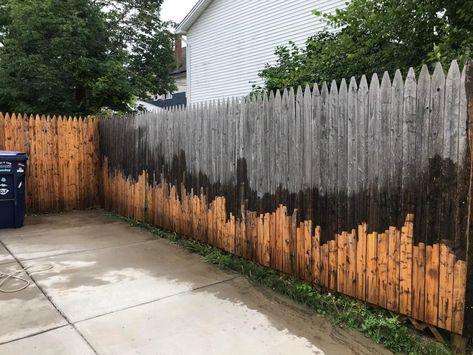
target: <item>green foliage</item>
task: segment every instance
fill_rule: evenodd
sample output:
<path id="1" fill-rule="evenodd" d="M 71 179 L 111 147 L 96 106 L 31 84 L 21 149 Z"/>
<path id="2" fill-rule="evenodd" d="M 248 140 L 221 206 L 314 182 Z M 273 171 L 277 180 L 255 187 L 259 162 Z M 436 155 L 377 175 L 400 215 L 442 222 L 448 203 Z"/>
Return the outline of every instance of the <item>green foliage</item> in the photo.
<path id="1" fill-rule="evenodd" d="M 0 111 L 11 111 L 33 113 L 78 115 L 94 114 L 105 108 L 117 111 L 127 111 L 135 97 L 161 93 L 174 89 L 174 84 L 170 74 L 174 66 L 173 45 L 173 36 L 167 29 L 168 24 L 160 21 L 159 12 L 162 1 L 137 0 L 0 0 Z"/>
<path id="2" fill-rule="evenodd" d="M 387 312 L 373 308 L 366 304 L 344 296 L 326 293 L 310 284 L 293 278 L 282 275 L 270 268 L 264 267 L 240 257 L 227 253 L 208 245 L 182 237 L 174 233 L 165 231 L 145 223 L 139 222 L 123 217 L 110 214 L 110 216 L 126 222 L 135 227 L 139 227 L 149 231 L 159 238 L 165 239 L 191 252 L 202 256 L 206 262 L 218 266 L 223 269 L 235 271 L 244 275 L 252 282 L 258 285 L 267 287 L 280 294 L 288 297 L 307 307 L 328 319 L 334 324 L 341 327 L 347 327 L 361 332 L 377 343 L 381 344 L 395 353 L 410 354 L 442 355 L 451 354 L 448 348 L 432 339 L 421 336 L 401 322 L 398 316 L 392 315 Z"/>
<path id="3" fill-rule="evenodd" d="M 133 94 L 138 97 L 146 97 L 150 95 L 164 94 L 176 88 L 169 74 L 175 69 L 174 46 L 174 36 L 169 30 L 173 23 L 160 21 L 160 11 L 163 0 L 96 0 L 102 9 L 107 9 L 105 16 L 108 22 L 114 51 L 119 52 L 126 47 L 128 56 L 126 63 L 127 72 L 134 90 Z"/>
<path id="4" fill-rule="evenodd" d="M 345 78 L 356 77 L 366 74 L 388 72 L 393 73 L 397 68 L 405 72 L 409 67 L 420 68 L 422 64 L 432 64 L 438 61 L 447 64 L 455 58 L 463 62 L 470 56 L 473 48 L 473 16 L 471 11 L 473 0 L 352 0 L 346 9 L 337 10 L 335 14 L 323 14 L 319 11 L 314 11 L 314 15 L 321 16 L 327 25 L 327 30 L 317 34 L 307 40 L 306 48 L 299 48 L 292 43 L 286 47 L 276 48 L 277 62 L 274 66 L 268 65 L 260 73 L 267 90 L 273 90 Z"/>

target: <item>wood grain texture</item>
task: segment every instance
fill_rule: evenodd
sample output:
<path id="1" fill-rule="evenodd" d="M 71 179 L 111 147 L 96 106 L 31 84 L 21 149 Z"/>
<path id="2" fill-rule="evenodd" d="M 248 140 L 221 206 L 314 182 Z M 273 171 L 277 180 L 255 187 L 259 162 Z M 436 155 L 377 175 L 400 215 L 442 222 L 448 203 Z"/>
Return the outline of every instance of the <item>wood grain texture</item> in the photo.
<path id="1" fill-rule="evenodd" d="M 29 156 L 26 184 L 26 208 L 29 213 L 40 213 L 66 211 L 94 206 L 99 203 L 99 152 L 97 122 L 89 119 L 56 117 L 33 115 L 29 116 L 12 114 L 0 114 L 0 145 L 3 150 L 11 150 L 24 152 Z"/>

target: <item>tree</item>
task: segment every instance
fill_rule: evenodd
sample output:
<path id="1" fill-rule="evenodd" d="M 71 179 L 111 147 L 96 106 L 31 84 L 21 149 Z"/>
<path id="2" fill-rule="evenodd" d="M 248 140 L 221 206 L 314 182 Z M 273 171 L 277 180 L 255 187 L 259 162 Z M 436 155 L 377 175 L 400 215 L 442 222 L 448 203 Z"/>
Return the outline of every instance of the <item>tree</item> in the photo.
<path id="1" fill-rule="evenodd" d="M 420 68 L 424 64 L 432 64 L 438 60 L 447 63 L 456 58 L 464 61 L 470 54 L 473 47 L 473 20 L 470 9 L 473 4 L 473 0 L 352 0 L 348 7 L 331 15 L 323 14 L 317 10 L 313 13 L 323 17 L 329 28 L 308 39 L 305 48 L 298 48 L 293 42 L 287 47 L 280 47 L 276 49 L 277 61 L 276 65 L 268 65 L 259 74 L 264 81 L 265 89 L 272 90 L 355 76 L 359 77 L 363 74 L 389 72 L 393 73 L 397 68 L 406 71 L 410 67 Z"/>
<path id="2" fill-rule="evenodd" d="M 161 1 L 130 0 L 114 1 L 68 0 L 0 0 L 0 111 L 78 115 L 94 114 L 104 108 L 120 111 L 127 111 L 134 97 L 167 92 L 173 89 L 174 84 L 170 74 L 174 66 L 173 45 L 173 36 L 159 19 L 159 8 Z"/>
<path id="3" fill-rule="evenodd" d="M 122 51 L 125 47 L 128 54 L 127 63 L 127 71 L 134 89 L 135 96 L 142 97 L 149 95 L 165 94 L 176 89 L 170 74 L 175 68 L 174 45 L 174 36 L 169 30 L 174 24 L 170 22 L 163 22 L 160 18 L 160 11 L 163 0 L 98 0 L 94 2 L 104 10 L 111 35 L 114 51 Z"/>

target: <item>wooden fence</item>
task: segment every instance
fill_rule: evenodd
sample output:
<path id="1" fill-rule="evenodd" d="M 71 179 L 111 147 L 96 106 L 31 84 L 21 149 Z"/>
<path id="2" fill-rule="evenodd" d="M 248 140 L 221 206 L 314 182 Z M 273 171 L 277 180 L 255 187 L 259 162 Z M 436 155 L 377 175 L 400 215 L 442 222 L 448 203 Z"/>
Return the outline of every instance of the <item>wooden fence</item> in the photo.
<path id="1" fill-rule="evenodd" d="M 177 232 L 357 299 L 397 312 L 419 322 L 458 334 L 469 333 L 469 312 L 472 294 L 466 281 L 471 268 L 467 268 L 471 220 L 472 190 L 471 147 L 468 134 L 473 115 L 473 69 L 470 64 L 462 71 L 454 61 L 446 74 L 439 64 L 431 75 L 425 66 L 417 78 L 412 68 L 404 79 L 398 70 L 392 79 L 386 72 L 380 81 L 378 77 L 356 79 L 245 99 L 234 99 L 195 105 L 189 108 L 99 122 L 101 152 L 103 159 L 103 204 L 109 209 Z"/>
<path id="2" fill-rule="evenodd" d="M 26 187 L 26 207 L 29 212 L 40 213 L 56 211 L 65 211 L 88 207 L 98 204 L 98 165 L 99 161 L 97 124 L 94 120 L 76 118 L 14 115 L 4 115 L 0 113 L 0 150 L 13 150 L 26 152 L 29 157 Z"/>
<path id="3" fill-rule="evenodd" d="M 418 76 L 411 69 L 404 79 L 399 71 L 391 78 L 386 72 L 381 80 L 374 74 L 369 83 L 366 77 L 266 95 L 199 104 L 191 107 L 125 118 L 101 120 L 13 115 L 0 115 L 0 150 L 22 150 L 30 156 L 27 184 L 27 209 L 33 212 L 79 209 L 101 203 L 106 209 L 171 230 L 329 289 L 401 314 L 415 321 L 460 335 L 471 334 L 473 323 L 471 313 L 473 302 L 471 256 L 472 199 L 473 65 L 468 65 L 462 71 L 454 61 L 446 73 L 439 64 L 431 75 L 425 66 Z"/>

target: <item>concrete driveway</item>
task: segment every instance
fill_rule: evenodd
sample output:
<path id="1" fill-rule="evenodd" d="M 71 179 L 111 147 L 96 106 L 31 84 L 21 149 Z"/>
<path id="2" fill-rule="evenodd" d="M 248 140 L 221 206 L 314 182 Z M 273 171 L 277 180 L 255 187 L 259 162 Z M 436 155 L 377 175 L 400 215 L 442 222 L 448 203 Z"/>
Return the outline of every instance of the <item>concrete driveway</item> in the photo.
<path id="1" fill-rule="evenodd" d="M 388 352 L 358 333 L 331 327 L 329 322 L 305 309 L 267 290 L 255 287 L 238 274 L 225 272 L 203 262 L 199 256 L 190 254 L 166 241 L 154 239 L 150 233 L 114 220 L 98 210 L 65 214 L 28 217 L 24 229 L 0 231 L 0 272 L 8 273 L 25 269 L 31 283 L 25 290 L 12 293 L 0 293 L 0 354 L 267 354 L 380 354 Z M 2 286 L 12 289 L 21 286 L 19 280 Z"/>

